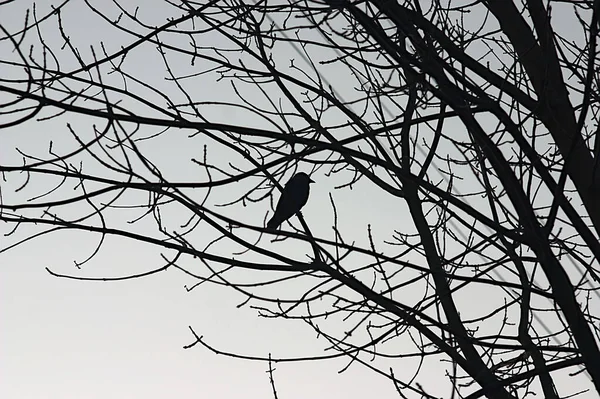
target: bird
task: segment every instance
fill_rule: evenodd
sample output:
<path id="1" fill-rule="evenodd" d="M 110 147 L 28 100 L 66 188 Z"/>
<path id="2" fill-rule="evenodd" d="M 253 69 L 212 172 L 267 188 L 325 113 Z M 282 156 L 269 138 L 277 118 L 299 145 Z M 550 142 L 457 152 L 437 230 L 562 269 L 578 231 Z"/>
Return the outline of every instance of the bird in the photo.
<path id="1" fill-rule="evenodd" d="M 284 188 L 277 204 L 275 212 L 272 218 L 267 223 L 267 228 L 275 229 L 292 216 L 296 214 L 307 202 L 309 194 L 309 185 L 314 182 L 305 172 L 299 172 L 292 177 L 287 183 Z"/>

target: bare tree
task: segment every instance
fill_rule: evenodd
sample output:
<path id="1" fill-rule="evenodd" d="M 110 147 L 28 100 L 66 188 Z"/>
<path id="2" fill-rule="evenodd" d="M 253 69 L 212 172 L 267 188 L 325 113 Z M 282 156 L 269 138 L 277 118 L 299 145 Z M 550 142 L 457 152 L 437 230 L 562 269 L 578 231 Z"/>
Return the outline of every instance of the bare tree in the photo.
<path id="1" fill-rule="evenodd" d="M 305 361 L 342 356 L 388 378 L 401 397 L 431 397 L 431 388 L 415 382 L 417 376 L 444 361 L 438 380 L 449 381 L 450 397 L 516 398 L 539 392 L 549 399 L 600 389 L 598 270 L 600 222 L 599 63 L 597 51 L 599 1 L 486 0 L 473 2 L 363 1 L 154 2 L 133 9 L 125 2 L 97 4 L 65 1 L 44 12 L 35 7 L 23 12 L 19 26 L 1 25 L 2 140 L 12 134 L 22 161 L 0 160 L 2 170 L 0 217 L 7 227 L 1 251 L 32 243 L 32 238 L 66 229 L 97 234 L 98 246 L 79 267 L 103 250 L 106 236 L 139 241 L 159 250 L 163 264 L 142 274 L 117 276 L 111 279 L 139 278 L 169 268 L 179 269 L 201 283 L 221 284 L 243 294 L 260 316 L 295 320 L 310 325 L 329 345 L 334 354 L 306 354 Z M 394 204 L 386 224 L 372 223 L 361 234 L 349 230 L 334 196 L 320 206 L 332 229 L 314 229 L 316 223 L 299 215 L 276 232 L 263 227 L 282 186 L 297 170 L 310 171 L 316 180 L 335 179 L 335 193 L 368 196 L 366 214 L 384 202 Z M 69 33 L 75 19 L 101 21 L 112 35 L 101 41 Z M 239 354 L 213 346 L 192 329 L 196 344 L 230 356 L 261 358 L 261 354 Z M 32 150 L 22 132 L 34 129 L 49 132 L 47 137 L 36 132 Z M 266 357 L 272 382 L 272 363 L 295 360 Z"/>

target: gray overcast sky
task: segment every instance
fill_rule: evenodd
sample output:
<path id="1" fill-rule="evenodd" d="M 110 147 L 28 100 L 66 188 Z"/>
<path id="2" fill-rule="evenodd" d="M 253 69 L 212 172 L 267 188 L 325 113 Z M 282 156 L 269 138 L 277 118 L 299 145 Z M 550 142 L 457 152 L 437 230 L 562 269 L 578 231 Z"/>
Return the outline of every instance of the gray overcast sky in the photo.
<path id="1" fill-rule="evenodd" d="M 0 397 L 59 399 L 84 398 L 162 398 L 173 397 L 272 398 L 266 363 L 237 360 L 215 355 L 200 346 L 187 350 L 181 348 L 194 341 L 188 325 L 217 348 L 236 353 L 259 356 L 287 357 L 325 354 L 326 342 L 317 338 L 312 330 L 299 321 L 267 320 L 256 316 L 257 312 L 247 307 L 235 307 L 245 299 L 233 290 L 206 284 L 189 292 L 184 288 L 197 281 L 174 269 L 141 279 L 121 282 L 83 282 L 51 277 L 45 268 L 61 273 L 94 277 L 119 276 L 141 272 L 162 266 L 158 251 L 136 242 L 108 238 L 105 249 L 79 271 L 73 264 L 87 258 L 97 245 L 98 237 L 80 232 L 62 232 L 44 237 L 0 255 Z M 381 241 L 400 226 L 405 234 L 413 231 L 405 206 L 392 197 L 378 193 L 376 204 L 372 195 L 374 187 L 361 182 L 351 189 L 334 190 L 340 182 L 316 171 L 310 199 L 303 213 L 316 235 L 332 238 L 333 213 L 329 198 L 330 192 L 336 201 L 341 230 L 350 241 L 366 242 L 366 225 L 372 222 Z M 280 399 L 396 397 L 393 385 L 360 365 L 354 365 L 343 373 L 336 373 L 347 364 L 345 359 L 319 362 L 275 364 L 275 379 Z M 28 123 L 1 133 L 0 159 L 2 164 L 18 164 L 22 160 L 15 147 L 41 156 L 46 153 L 50 139 L 63 152 L 76 145 L 68 136 L 66 122 L 70 123 L 84 136 L 92 136 L 90 120 L 80 117 L 67 116 L 43 123 Z M 168 179 L 179 181 L 196 181 L 206 177 L 201 170 L 190 167 L 189 159 L 200 156 L 205 138 L 190 140 L 187 132 L 171 133 L 140 145 L 144 152 L 161 170 Z M 105 42 L 109 53 L 132 41 L 131 37 L 118 32 L 88 10 L 83 2 L 72 2 L 65 10 L 63 19 L 67 32 L 86 60 L 90 59 L 89 46 Z M 172 82 L 167 81 L 164 66 L 154 46 L 146 46 L 129 57 L 127 67 L 135 67 L 136 76 L 165 92 L 172 89 Z M 426 371 L 416 380 L 431 394 L 449 397 L 448 380 L 437 380 L 447 365 L 439 362 L 428 362 Z M 195 92 L 195 101 L 225 101 L 234 97 L 230 86 L 205 79 Z M 494 306 L 504 298 L 469 291 L 456 296 L 459 303 L 465 304 L 463 316 Z M 0 6 L 0 23 L 8 29 L 18 29 L 23 25 L 24 11 L 30 4 L 22 1 Z M 231 216 L 260 225 L 269 209 L 268 200 L 233 208 Z M 140 17 L 151 24 L 161 25 L 173 10 L 157 0 L 140 8 Z M 240 111 L 234 112 L 215 107 L 214 119 L 255 126 L 266 122 Z M 353 88 L 342 85 L 345 77 L 330 66 L 323 66 L 324 75 L 342 95 L 351 95 Z M 286 242 L 264 244 L 305 260 L 310 248 L 298 248 Z M 54 23 L 48 23 L 45 33 L 50 45 L 59 46 Z M 396 373 L 410 379 L 416 360 L 403 363 Z M 291 48 L 278 54 L 282 61 L 291 58 L 302 68 L 300 57 Z M 215 192 L 213 203 L 229 201 L 233 193 L 228 189 Z M 35 181 L 31 192 L 20 193 L 27 196 L 53 185 L 51 181 Z M 76 68 L 75 61 L 56 47 L 65 69 Z M 227 159 L 231 154 L 217 148 L 208 153 L 211 158 Z M 409 287 L 402 295 L 407 304 L 417 300 Z M 181 224 L 186 217 L 173 210 L 172 223 Z M 181 60 L 175 67 L 192 70 L 188 60 Z M 569 382 L 579 381 L 583 387 L 587 382 L 583 374 Z M 97 6 L 115 10 L 102 1 L 91 1 Z M 253 101 L 266 101 L 256 94 L 248 92 Z M 48 4 L 37 4 L 39 16 Z M 286 289 L 303 290 L 303 285 L 292 285 Z M 87 171 L 99 167 L 88 160 Z M 125 219 L 135 218 L 136 213 L 123 213 Z M 159 103 L 161 98 L 148 98 Z"/>
<path id="2" fill-rule="evenodd" d="M 109 238 L 106 249 L 79 271 L 73 263 L 87 258 L 97 243 L 97 237 L 79 232 L 63 232 L 41 238 L 3 254 L 0 263 L 0 397 L 25 399 L 118 398 L 218 397 L 227 398 L 272 398 L 266 364 L 232 359 L 215 355 L 199 346 L 189 350 L 181 348 L 194 341 L 188 325 L 217 348 L 243 354 L 274 357 L 322 355 L 325 343 L 317 340 L 314 333 L 301 322 L 259 319 L 253 309 L 236 307 L 244 298 L 230 289 L 205 285 L 188 293 L 184 287 L 193 285 L 196 281 L 174 270 L 139 280 L 109 283 L 71 281 L 50 276 L 44 268 L 63 273 L 98 277 L 123 275 L 160 267 L 157 252 L 134 242 Z M 395 397 L 393 385 L 357 365 L 341 374 L 336 372 L 346 365 L 345 359 L 310 363 L 276 364 L 275 378 L 280 398 L 363 398 L 377 393 L 387 397 Z M 84 132 L 91 127 L 87 120 L 72 116 L 40 124 L 30 123 L 4 133 L 0 154 L 3 164 L 19 164 L 21 156 L 13 149 L 17 147 L 30 153 L 44 154 L 51 139 L 57 148 L 65 152 L 75 144 L 68 138 L 67 121 Z M 87 10 L 84 4 L 75 2 L 66 7 L 63 17 L 67 33 L 83 54 L 89 55 L 89 45 L 103 41 L 112 51 L 133 40 L 129 36 L 121 35 Z M 144 152 L 168 177 L 178 181 L 194 181 L 199 172 L 189 168 L 189 158 L 200 156 L 202 140 L 194 147 L 186 148 L 185 133 L 176 141 L 172 135 L 150 142 Z M 333 223 L 328 195 L 334 184 L 321 176 L 315 176 L 316 184 L 304 213 L 313 226 L 324 229 Z M 171 84 L 164 81 L 164 66 L 154 49 L 150 46 L 133 56 L 139 64 L 137 76 L 167 90 Z M 7 28 L 17 29 L 22 27 L 26 3 L 20 2 L 2 6 L 0 21 Z M 393 201 L 383 201 L 364 216 L 353 212 L 352 222 L 341 222 L 343 228 L 355 227 L 364 235 L 368 214 L 379 213 L 384 221 L 386 209 L 396 209 Z M 368 209 L 370 201 L 366 196 L 345 194 L 338 205 L 339 215 L 350 214 L 354 208 Z M 197 101 L 223 101 L 233 94 L 219 86 L 202 86 L 197 93 Z M 246 212 L 246 220 L 260 224 L 268 210 L 268 202 L 264 201 Z M 163 23 L 165 15 L 158 7 L 162 2 L 154 2 L 150 12 L 144 7 L 140 13 L 157 24 Z M 77 67 L 75 62 L 63 51 L 57 51 L 66 69 Z M 58 41 L 54 24 L 47 24 L 46 37 Z M 51 187 L 53 182 L 36 180 L 36 189 Z M 45 4 L 37 3 L 38 15 L 43 15 Z M 231 196 L 224 192 L 220 198 L 225 202 Z M 221 115 L 225 121 L 237 115 Z M 324 219 L 318 224 L 320 207 Z M 225 155 L 211 152 L 209 156 L 220 157 Z"/>

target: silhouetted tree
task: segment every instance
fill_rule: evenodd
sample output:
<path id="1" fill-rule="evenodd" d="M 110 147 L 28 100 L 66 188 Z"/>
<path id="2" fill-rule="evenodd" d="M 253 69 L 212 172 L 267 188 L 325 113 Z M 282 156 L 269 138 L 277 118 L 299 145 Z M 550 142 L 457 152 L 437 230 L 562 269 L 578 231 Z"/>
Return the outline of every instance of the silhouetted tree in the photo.
<path id="1" fill-rule="evenodd" d="M 99 244 L 88 260 L 103 249 L 106 235 L 136 240 L 162 250 L 165 265 L 146 273 L 116 278 L 139 278 L 167 268 L 178 268 L 195 279 L 225 285 L 245 295 L 261 316 L 294 319 L 312 326 L 337 354 L 388 378 L 402 397 L 430 397 L 432 388 L 414 382 L 425 369 L 451 384 L 451 397 L 519 398 L 535 392 L 553 399 L 591 389 L 600 392 L 600 365 L 598 304 L 600 240 L 600 165 L 599 114 L 598 1 L 493 0 L 466 2 L 364 0 L 365 1 L 284 1 L 143 2 L 135 9 L 127 3 L 62 2 L 43 12 L 39 6 L 1 23 L 2 154 L 15 147 L 21 156 L 0 156 L 1 219 L 8 227 L 2 240 L 2 252 L 16 245 L 30 245 L 32 237 L 67 229 L 97 233 Z M 339 213 L 339 197 L 318 203 L 319 214 L 274 231 L 264 228 L 269 200 L 298 169 L 312 174 L 324 190 L 330 177 L 337 195 L 364 199 L 356 214 Z M 365 226 L 361 236 L 347 220 L 382 209 L 387 220 Z M 237 282 L 235 270 L 254 272 L 255 284 Z M 273 296 L 272 286 L 295 280 L 297 291 L 286 289 Z M 110 33 L 96 39 L 90 21 L 104 24 Z M 85 21 L 89 35 L 75 32 L 76 21 Z M 194 333 L 197 344 L 224 354 Z"/>

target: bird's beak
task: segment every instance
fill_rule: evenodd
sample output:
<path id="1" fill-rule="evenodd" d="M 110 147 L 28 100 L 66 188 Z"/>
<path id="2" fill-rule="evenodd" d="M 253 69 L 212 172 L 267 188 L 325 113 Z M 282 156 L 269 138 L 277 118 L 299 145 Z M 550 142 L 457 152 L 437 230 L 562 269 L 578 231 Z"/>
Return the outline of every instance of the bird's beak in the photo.
<path id="1" fill-rule="evenodd" d="M 309 184 L 312 183 L 316 183 L 311 179 L 309 177 Z"/>

